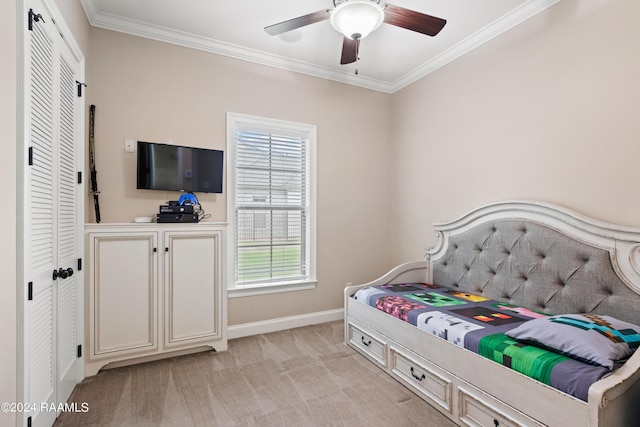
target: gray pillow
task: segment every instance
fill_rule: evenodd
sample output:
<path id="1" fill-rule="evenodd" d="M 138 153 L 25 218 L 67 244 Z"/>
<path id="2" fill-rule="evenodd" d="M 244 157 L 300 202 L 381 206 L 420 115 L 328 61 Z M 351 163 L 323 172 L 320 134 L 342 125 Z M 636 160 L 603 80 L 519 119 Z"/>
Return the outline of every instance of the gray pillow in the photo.
<path id="1" fill-rule="evenodd" d="M 640 344 L 640 327 L 608 316 L 585 314 L 568 314 L 552 316 L 530 320 L 507 332 L 506 335 L 514 339 L 542 347 L 582 361 L 607 367 L 612 370 L 616 362 L 629 357 Z"/>

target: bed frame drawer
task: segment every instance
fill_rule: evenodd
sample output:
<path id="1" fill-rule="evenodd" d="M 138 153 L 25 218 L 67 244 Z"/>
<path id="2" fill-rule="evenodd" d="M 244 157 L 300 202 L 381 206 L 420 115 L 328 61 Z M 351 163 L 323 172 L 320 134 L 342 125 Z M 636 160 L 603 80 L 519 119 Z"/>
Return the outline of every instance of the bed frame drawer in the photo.
<path id="1" fill-rule="evenodd" d="M 452 393 L 453 385 L 451 380 L 446 373 L 427 361 L 397 347 L 393 344 L 390 348 L 390 371 L 398 380 L 420 395 L 426 397 L 429 402 L 438 405 L 447 412 L 451 414 L 452 408 Z"/>
<path id="2" fill-rule="evenodd" d="M 387 344 L 381 339 L 375 337 L 370 333 L 363 332 L 360 328 L 350 323 L 348 325 L 348 341 L 351 346 L 355 348 L 370 359 L 385 369 L 387 366 Z"/>
<path id="3" fill-rule="evenodd" d="M 542 427 L 543 425 L 530 418 L 510 407 L 475 389 L 470 387 L 463 386 L 458 388 L 459 410 L 459 418 L 461 425 L 465 425 L 474 427 L 493 426 L 497 427 L 536 426 Z"/>

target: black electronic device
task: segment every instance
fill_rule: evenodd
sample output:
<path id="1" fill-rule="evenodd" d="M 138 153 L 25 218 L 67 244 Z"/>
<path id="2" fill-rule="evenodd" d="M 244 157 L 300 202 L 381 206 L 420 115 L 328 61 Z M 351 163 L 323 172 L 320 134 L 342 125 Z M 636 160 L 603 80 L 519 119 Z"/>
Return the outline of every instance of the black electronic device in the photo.
<path id="1" fill-rule="evenodd" d="M 194 205 L 159 205 L 159 214 L 169 213 L 173 214 L 177 213 L 192 214 L 194 213 Z"/>
<path id="2" fill-rule="evenodd" d="M 224 152 L 220 150 L 208 149 L 138 141 L 137 152 L 137 189 L 213 193 L 222 193 L 223 185 L 223 174 Z"/>
<path id="3" fill-rule="evenodd" d="M 191 214 L 169 213 L 159 213 L 156 217 L 157 223 L 197 223 L 199 220 L 197 214 Z"/>

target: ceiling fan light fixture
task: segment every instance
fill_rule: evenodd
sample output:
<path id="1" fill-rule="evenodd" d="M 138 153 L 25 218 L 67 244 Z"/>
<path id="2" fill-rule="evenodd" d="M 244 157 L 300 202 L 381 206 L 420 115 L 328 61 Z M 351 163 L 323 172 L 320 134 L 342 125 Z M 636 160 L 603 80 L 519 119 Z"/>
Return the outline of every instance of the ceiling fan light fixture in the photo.
<path id="1" fill-rule="evenodd" d="M 363 38 L 379 27 L 384 22 L 384 10 L 376 1 L 368 0 L 350 0 L 340 4 L 336 8 L 331 11 L 330 22 L 334 29 L 341 33 L 345 36 L 354 40 Z"/>

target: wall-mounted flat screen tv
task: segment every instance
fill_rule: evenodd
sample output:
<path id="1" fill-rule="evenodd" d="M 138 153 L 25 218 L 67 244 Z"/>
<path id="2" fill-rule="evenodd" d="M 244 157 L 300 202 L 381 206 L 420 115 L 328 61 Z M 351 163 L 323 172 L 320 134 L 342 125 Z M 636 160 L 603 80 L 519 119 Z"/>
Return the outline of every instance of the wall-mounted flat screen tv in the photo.
<path id="1" fill-rule="evenodd" d="M 137 188 L 158 190 L 211 193 L 222 193 L 223 183 L 223 167 L 224 151 L 208 149 L 138 141 L 137 152 Z"/>

